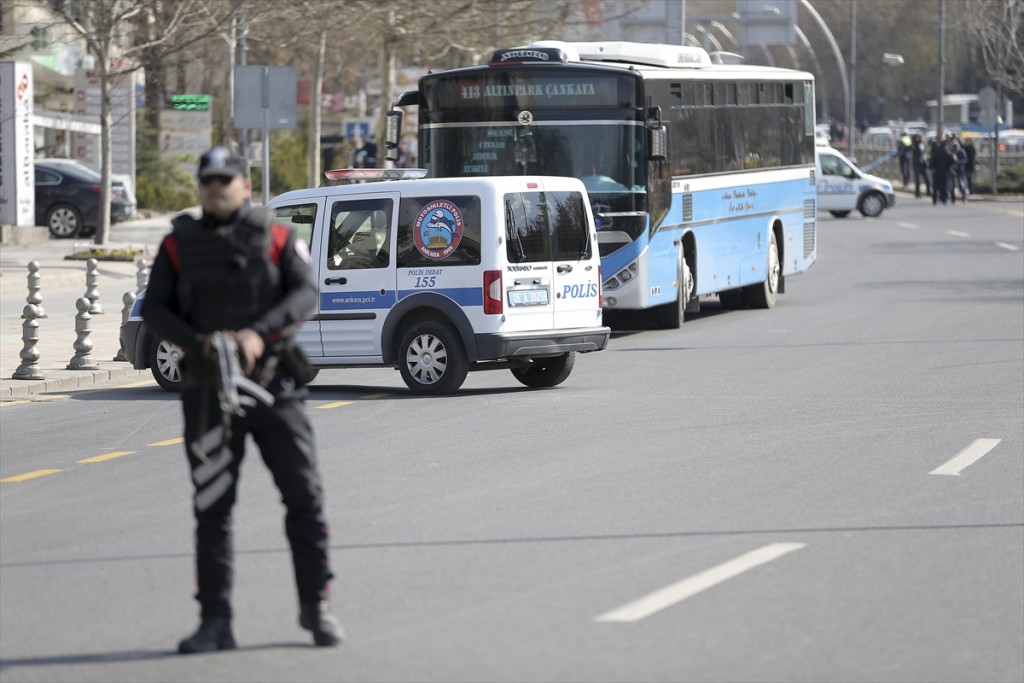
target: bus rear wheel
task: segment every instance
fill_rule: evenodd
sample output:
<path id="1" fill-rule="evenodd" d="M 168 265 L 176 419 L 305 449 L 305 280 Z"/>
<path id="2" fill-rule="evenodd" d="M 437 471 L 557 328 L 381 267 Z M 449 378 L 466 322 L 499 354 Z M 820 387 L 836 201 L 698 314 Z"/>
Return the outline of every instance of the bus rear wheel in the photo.
<path id="1" fill-rule="evenodd" d="M 744 291 L 746 302 L 750 308 L 771 309 L 776 305 L 781 270 L 775 234 L 773 230 L 770 234 L 766 278 L 765 282 L 747 286 Z"/>

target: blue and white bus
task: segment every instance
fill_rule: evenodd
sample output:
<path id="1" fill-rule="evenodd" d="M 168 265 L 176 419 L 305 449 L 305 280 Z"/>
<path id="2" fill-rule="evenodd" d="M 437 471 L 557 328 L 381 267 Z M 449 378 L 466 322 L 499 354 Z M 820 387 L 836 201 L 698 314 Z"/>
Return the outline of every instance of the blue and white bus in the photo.
<path id="1" fill-rule="evenodd" d="M 701 48 L 622 42 L 571 43 L 546 41 L 496 52 L 488 64 L 433 73 L 420 79 L 418 90 L 400 95 L 389 115 L 388 147 L 396 146 L 403 106 L 418 104 L 418 163 L 436 177 L 536 174 L 580 177 L 590 194 L 598 229 L 605 310 L 650 310 L 661 328 L 679 328 L 686 312 L 699 311 L 700 297 L 716 294 L 724 308 L 772 308 L 785 285 L 785 277 L 806 271 L 816 259 L 815 130 L 813 76 L 807 72 L 745 65 L 715 64 Z"/>

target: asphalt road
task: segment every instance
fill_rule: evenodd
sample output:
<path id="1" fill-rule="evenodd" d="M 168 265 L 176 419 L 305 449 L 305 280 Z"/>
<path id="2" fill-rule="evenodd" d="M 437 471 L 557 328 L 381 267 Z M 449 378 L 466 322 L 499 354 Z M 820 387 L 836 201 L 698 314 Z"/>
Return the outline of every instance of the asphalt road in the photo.
<path id="1" fill-rule="evenodd" d="M 821 218 L 818 262 L 808 274 L 791 278 L 774 311 L 722 311 L 713 299 L 679 331 L 619 328 L 607 351 L 581 357 L 569 381 L 553 390 L 527 390 L 504 371 L 473 374 L 452 398 L 415 398 L 392 370 L 323 371 L 311 390 L 310 413 L 316 430 L 332 528 L 335 604 L 352 637 L 340 650 L 316 650 L 296 624 L 297 607 L 278 497 L 255 451 L 246 458 L 237 513 L 236 652 L 187 657 L 172 654 L 177 640 L 195 627 L 189 479 L 178 437 L 182 425 L 177 401 L 148 382 L 0 405 L 0 480 L 48 469 L 60 471 L 0 485 L 0 680 L 6 681 L 1022 681 L 1024 675 L 1024 209 L 1011 203 L 939 207 L 910 200 L 874 220 Z"/>

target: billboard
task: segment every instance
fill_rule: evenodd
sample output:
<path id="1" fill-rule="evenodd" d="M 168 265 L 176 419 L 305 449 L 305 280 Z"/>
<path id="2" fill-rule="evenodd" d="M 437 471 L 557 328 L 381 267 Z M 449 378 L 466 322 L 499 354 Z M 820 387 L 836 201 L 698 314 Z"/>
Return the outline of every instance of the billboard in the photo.
<path id="1" fill-rule="evenodd" d="M 35 225 L 34 188 L 33 77 L 31 64 L 23 62 L 1 62 L 0 67 L 0 222 L 11 225 L 30 226 Z"/>

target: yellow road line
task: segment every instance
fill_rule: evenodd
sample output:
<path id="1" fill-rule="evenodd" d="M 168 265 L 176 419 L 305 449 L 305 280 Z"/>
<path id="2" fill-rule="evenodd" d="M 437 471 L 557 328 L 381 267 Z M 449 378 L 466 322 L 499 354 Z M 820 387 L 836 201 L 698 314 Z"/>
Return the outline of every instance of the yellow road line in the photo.
<path id="1" fill-rule="evenodd" d="M 137 453 L 137 451 L 117 451 L 80 460 L 75 461 L 80 464 L 97 463 Z"/>
<path id="2" fill-rule="evenodd" d="M 65 394 L 59 394 L 45 395 L 41 394 L 39 395 L 33 395 L 31 398 L 19 400 L 5 401 L 0 401 L 0 407 L 24 404 L 34 402 L 44 402 L 68 398 L 71 395 Z"/>
<path id="3" fill-rule="evenodd" d="M 376 399 L 388 396 L 389 394 L 386 392 L 379 393 L 371 394 L 361 397 L 364 400 Z"/>
<path id="4" fill-rule="evenodd" d="M 22 474 L 0 479 L 0 483 L 7 483 L 20 482 L 60 472 L 62 470 L 56 469 L 42 469 Z"/>
<path id="5" fill-rule="evenodd" d="M 329 403 L 324 405 L 316 406 L 317 409 L 330 409 L 345 406 L 354 403 L 354 401 L 339 401 L 337 402 Z"/>
<path id="6" fill-rule="evenodd" d="M 120 385 L 115 388 L 135 388 L 147 386 L 154 386 L 158 383 L 153 379 L 142 381 L 128 384 Z"/>
<path id="7" fill-rule="evenodd" d="M 154 447 L 168 446 L 180 444 L 184 442 L 184 437 L 178 437 L 170 439 L 147 444 L 147 446 Z"/>

